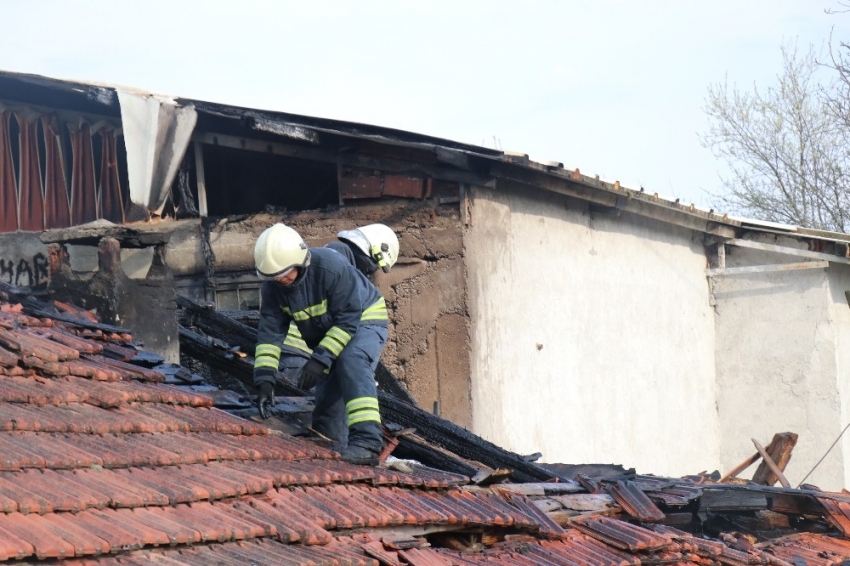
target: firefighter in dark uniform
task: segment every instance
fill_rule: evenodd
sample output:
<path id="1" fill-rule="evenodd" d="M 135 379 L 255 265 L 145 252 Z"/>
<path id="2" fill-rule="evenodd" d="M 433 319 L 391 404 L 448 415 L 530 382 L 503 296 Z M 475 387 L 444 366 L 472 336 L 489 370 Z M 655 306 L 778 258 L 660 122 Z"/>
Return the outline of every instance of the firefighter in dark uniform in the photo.
<path id="1" fill-rule="evenodd" d="M 337 235 L 338 240 L 325 245 L 341 254 L 373 283 L 375 274 L 379 270 L 387 274 L 397 261 L 400 247 L 398 238 L 393 230 L 386 225 L 377 223 L 341 231 Z M 310 359 L 312 352 L 300 335 L 297 325 L 291 323 L 281 350 L 279 375 L 293 384 L 297 384 L 300 372 L 306 362 Z M 344 439 L 337 440 L 344 444 Z M 321 393 L 317 388 L 317 396 Z"/>
<path id="2" fill-rule="evenodd" d="M 254 381 L 259 391 L 258 404 L 263 415 L 265 406 L 273 404 L 275 376 L 279 366 L 281 348 L 291 323 L 295 324 L 303 341 L 313 354 L 299 372 L 298 385 L 307 391 L 318 384 L 312 422 L 314 429 L 340 443 L 343 460 L 356 464 L 377 465 L 382 446 L 381 424 L 374 373 L 387 337 L 388 316 L 384 299 L 376 287 L 341 254 L 329 248 L 308 248 L 298 233 L 290 227 L 278 223 L 263 232 L 257 240 L 254 252 L 258 275 L 265 279 L 260 290 L 260 318 L 254 368 Z"/>

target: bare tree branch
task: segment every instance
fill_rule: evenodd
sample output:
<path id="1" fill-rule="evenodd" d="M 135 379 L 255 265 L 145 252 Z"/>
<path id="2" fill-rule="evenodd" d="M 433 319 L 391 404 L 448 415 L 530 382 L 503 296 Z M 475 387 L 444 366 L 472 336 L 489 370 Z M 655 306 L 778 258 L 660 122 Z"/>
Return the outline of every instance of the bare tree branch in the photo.
<path id="1" fill-rule="evenodd" d="M 847 103 L 850 98 L 850 50 L 843 43 L 837 52 L 831 52 L 832 68 L 848 70 L 837 80 L 826 84 L 818 83 L 816 73 L 824 68 L 818 64 L 813 49 L 799 55 L 795 45 L 790 44 L 782 47 L 783 67 L 774 84 L 762 91 L 755 86 L 748 92 L 729 86 L 728 81 L 709 88 L 704 110 L 709 118 L 709 129 L 700 139 L 702 144 L 727 163 L 731 174 L 722 180 L 726 192 L 715 196 L 716 205 L 744 215 L 821 229 L 845 232 L 850 228 L 850 156 L 847 136 L 850 131 L 850 108 Z"/>

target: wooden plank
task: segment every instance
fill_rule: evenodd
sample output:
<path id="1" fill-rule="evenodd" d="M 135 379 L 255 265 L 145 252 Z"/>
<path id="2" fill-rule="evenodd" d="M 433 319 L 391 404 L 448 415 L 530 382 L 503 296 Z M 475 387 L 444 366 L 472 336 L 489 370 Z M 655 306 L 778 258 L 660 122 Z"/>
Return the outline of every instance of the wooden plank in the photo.
<path id="1" fill-rule="evenodd" d="M 791 451 L 796 443 L 797 435 L 793 433 L 782 433 L 774 436 L 770 446 L 774 453 L 785 460 L 781 469 L 775 461 L 772 456 L 754 437 L 752 440 L 758 451 L 762 456 L 764 463 L 757 471 L 753 479 L 754 482 L 766 485 L 772 485 L 778 480 L 783 487 L 790 487 L 790 484 L 783 474 L 783 470 L 785 466 L 790 459 Z M 769 475 L 763 467 L 765 463 L 772 473 Z"/>
<path id="2" fill-rule="evenodd" d="M 715 268 L 706 270 L 706 275 L 710 277 L 718 277 L 722 276 L 743 274 L 776 272 L 809 269 L 821 269 L 829 267 L 829 262 L 825 260 L 812 261 L 781 264 L 773 264 L 753 266 L 747 266 L 727 268 Z"/>
<path id="3" fill-rule="evenodd" d="M 575 511 L 588 512 L 601 512 L 619 508 L 613 497 L 607 494 L 591 494 L 584 493 L 580 494 L 558 495 L 549 498 L 558 502 L 563 508 Z"/>
<path id="4" fill-rule="evenodd" d="M 724 483 L 731 479 L 735 477 L 753 464 L 761 457 L 757 451 L 755 454 L 747 458 L 721 478 L 717 483 Z"/>
<path id="5" fill-rule="evenodd" d="M 700 499 L 700 511 L 756 511 L 768 508 L 768 500 L 765 493 L 740 490 L 705 490 Z"/>
<path id="6" fill-rule="evenodd" d="M 584 488 L 575 481 L 563 481 L 561 482 L 545 482 L 517 484 L 509 483 L 498 484 L 498 489 L 504 491 L 508 491 L 528 496 L 539 496 L 565 494 L 569 494 L 584 491 Z"/>
<path id="7" fill-rule="evenodd" d="M 836 263 L 850 264 L 850 259 L 830 254 L 797 249 L 779 245 L 767 244 L 734 238 L 727 242 L 727 244 L 749 249 L 753 249 L 775 253 L 828 261 Z"/>

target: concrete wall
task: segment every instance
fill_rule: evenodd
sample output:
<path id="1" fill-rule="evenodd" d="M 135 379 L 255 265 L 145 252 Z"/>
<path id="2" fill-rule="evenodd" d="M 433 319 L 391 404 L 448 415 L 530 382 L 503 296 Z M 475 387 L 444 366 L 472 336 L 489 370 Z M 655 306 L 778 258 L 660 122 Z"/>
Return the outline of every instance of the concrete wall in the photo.
<path id="1" fill-rule="evenodd" d="M 621 463 L 646 473 L 677 475 L 715 469 L 719 466 L 719 425 L 715 406 L 714 319 L 704 272 L 706 263 L 701 235 L 632 216 L 590 215 L 586 204 L 541 192 L 502 184 L 497 191 L 477 189 L 472 192 L 472 224 L 465 237 L 472 333 L 472 388 L 474 432 L 519 453 L 543 452 L 543 461 L 573 463 Z"/>
<path id="2" fill-rule="evenodd" d="M 16 286 L 27 287 L 36 287 L 45 285 L 49 278 L 47 252 L 46 246 L 38 239 L 39 233 L 29 232 L 14 232 L 0 235 L 0 281 Z"/>
<path id="3" fill-rule="evenodd" d="M 829 269 L 799 270 L 718 277 L 712 280 L 713 297 L 716 304 L 718 408 L 721 426 L 721 461 L 724 469 L 730 469 L 755 452 L 752 437 L 766 446 L 776 432 L 796 432 L 799 437 L 785 475 L 795 487 L 829 448 L 847 422 L 847 408 L 850 401 L 850 358 L 850 313 L 844 291 L 850 290 L 850 267 L 832 263 Z M 806 481 L 825 489 L 840 489 L 847 485 L 847 440 L 835 448 Z M 728 246 L 727 267 L 799 262 L 802 258 Z M 801 248 L 800 241 L 762 237 L 761 242 Z M 752 470 L 741 475 L 749 478 Z"/>

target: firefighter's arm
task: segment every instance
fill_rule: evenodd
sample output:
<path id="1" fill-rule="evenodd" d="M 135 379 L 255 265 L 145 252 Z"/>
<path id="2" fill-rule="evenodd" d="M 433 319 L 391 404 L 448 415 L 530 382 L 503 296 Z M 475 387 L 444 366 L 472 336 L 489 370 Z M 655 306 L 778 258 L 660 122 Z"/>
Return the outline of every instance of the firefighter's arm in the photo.
<path id="1" fill-rule="evenodd" d="M 273 282 L 264 282 L 261 287 L 260 298 L 260 318 L 258 330 L 258 342 L 256 347 L 253 376 L 255 385 L 258 386 L 265 382 L 275 383 L 275 375 L 279 364 L 281 348 L 291 321 L 291 319 L 281 308 L 273 293 Z"/>

